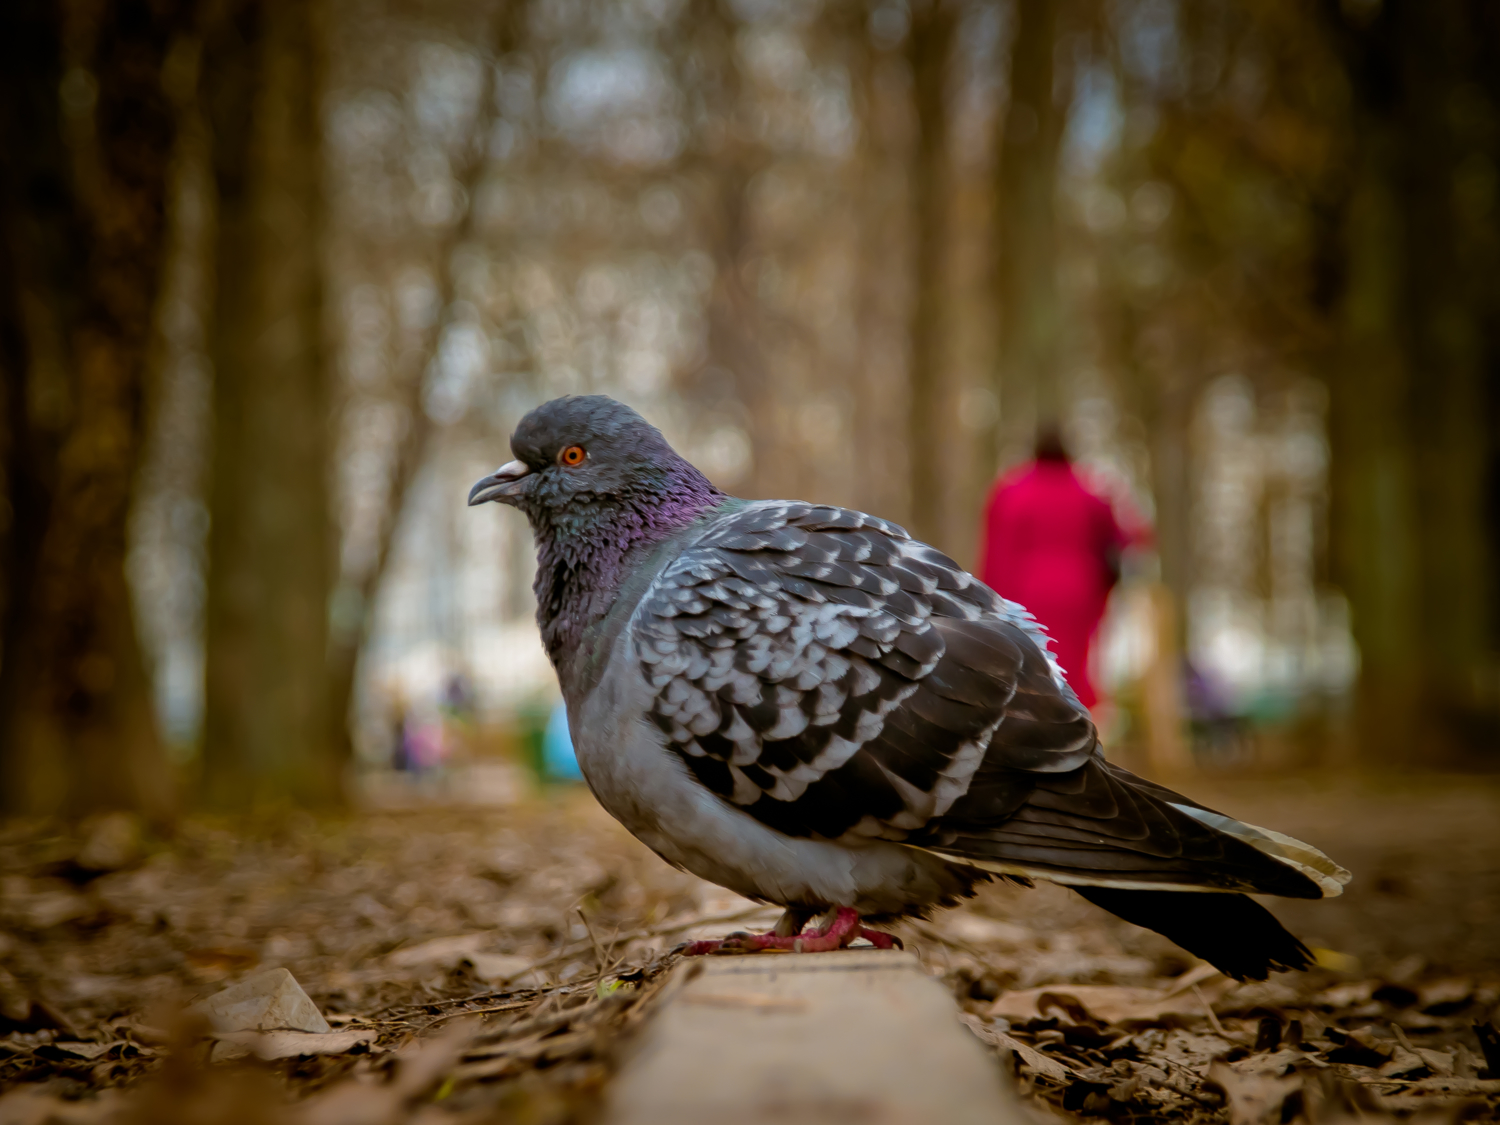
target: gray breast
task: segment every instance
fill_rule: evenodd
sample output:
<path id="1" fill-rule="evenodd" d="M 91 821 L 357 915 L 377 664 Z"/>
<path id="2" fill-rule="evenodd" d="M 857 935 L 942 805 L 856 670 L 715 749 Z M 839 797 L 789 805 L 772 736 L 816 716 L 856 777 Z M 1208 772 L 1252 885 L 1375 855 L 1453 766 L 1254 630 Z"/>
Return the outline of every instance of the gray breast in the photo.
<path id="1" fill-rule="evenodd" d="M 700 784 L 644 715 L 655 694 L 630 651 L 634 642 L 628 623 L 615 638 L 603 672 L 590 690 L 568 700 L 570 725 L 583 775 L 604 808 L 665 861 L 745 896 L 782 904 L 821 909 L 836 905 L 852 906 L 865 915 L 904 914 L 965 893 L 974 876 L 926 852 L 875 839 L 855 846 L 832 841 L 789 837 L 757 821 Z"/>

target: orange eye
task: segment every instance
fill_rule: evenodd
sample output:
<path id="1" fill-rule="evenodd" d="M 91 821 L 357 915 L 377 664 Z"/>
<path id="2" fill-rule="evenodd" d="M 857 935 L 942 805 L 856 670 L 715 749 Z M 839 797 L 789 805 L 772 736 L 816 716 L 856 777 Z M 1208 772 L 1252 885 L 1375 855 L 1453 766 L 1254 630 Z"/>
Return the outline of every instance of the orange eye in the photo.
<path id="1" fill-rule="evenodd" d="M 580 445 L 573 445 L 564 449 L 560 454 L 558 459 L 561 464 L 570 467 L 575 467 L 583 463 L 586 457 L 586 451 Z"/>

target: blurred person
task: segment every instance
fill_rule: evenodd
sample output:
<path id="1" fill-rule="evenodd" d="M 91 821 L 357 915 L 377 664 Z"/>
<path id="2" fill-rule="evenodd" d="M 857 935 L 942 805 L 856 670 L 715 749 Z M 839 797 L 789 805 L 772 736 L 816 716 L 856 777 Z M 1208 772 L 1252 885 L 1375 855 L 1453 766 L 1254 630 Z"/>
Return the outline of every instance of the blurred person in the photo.
<path id="1" fill-rule="evenodd" d="M 1181 661 L 1184 702 L 1194 738 L 1194 749 L 1199 757 L 1220 766 L 1242 763 L 1253 757 L 1249 721 L 1236 705 L 1233 692 L 1221 678 L 1196 664 L 1191 658 L 1184 656 Z"/>
<path id="2" fill-rule="evenodd" d="M 441 695 L 437 705 L 413 702 L 411 691 L 404 686 L 393 698 L 392 718 L 395 736 L 391 763 L 397 772 L 405 775 L 415 783 L 424 784 L 439 773 L 451 757 L 453 740 Z"/>
<path id="3" fill-rule="evenodd" d="M 468 675 L 460 669 L 448 675 L 445 679 L 439 706 L 448 758 L 456 760 L 472 758 L 472 739 L 476 712 L 473 689 Z"/>
<path id="4" fill-rule="evenodd" d="M 408 735 L 409 704 L 404 690 L 401 685 L 394 683 L 387 687 L 386 731 L 389 739 L 391 768 L 398 773 L 410 773 L 414 767 L 411 759 Z"/>
<path id="5" fill-rule="evenodd" d="M 475 710 L 473 690 L 468 677 L 464 671 L 455 671 L 446 678 L 443 690 L 441 706 L 445 714 L 456 722 L 465 723 L 472 722 Z"/>
<path id="6" fill-rule="evenodd" d="M 1110 503 L 1086 487 L 1074 470 L 1058 426 L 1046 423 L 1039 429 L 1034 459 L 999 478 L 987 502 L 980 544 L 979 575 L 998 594 L 1027 608 L 1050 634 L 1052 650 L 1068 682 L 1084 705 L 1093 709 L 1100 701 L 1090 677 L 1090 656 L 1109 593 L 1119 579 L 1121 554 L 1134 538 L 1121 526 Z"/>

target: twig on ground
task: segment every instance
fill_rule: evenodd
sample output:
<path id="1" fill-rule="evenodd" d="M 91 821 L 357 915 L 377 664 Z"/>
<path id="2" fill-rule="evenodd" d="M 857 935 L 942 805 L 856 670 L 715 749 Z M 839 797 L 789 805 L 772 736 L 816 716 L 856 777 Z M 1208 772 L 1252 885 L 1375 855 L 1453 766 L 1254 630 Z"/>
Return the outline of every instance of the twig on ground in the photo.
<path id="1" fill-rule="evenodd" d="M 578 905 L 575 910 L 583 924 L 593 947 L 599 972 L 602 976 L 606 969 L 607 956 L 593 929 L 590 921 L 582 907 Z"/>
<path id="2" fill-rule="evenodd" d="M 617 935 L 613 942 L 618 945 L 623 945 L 633 941 L 680 932 L 696 926 L 738 921 L 773 908 L 760 905 L 715 915 L 696 916 L 669 923 L 627 931 Z M 592 942 L 578 942 L 562 948 L 534 963 L 533 970 L 544 968 L 588 950 Z"/>
<path id="3" fill-rule="evenodd" d="M 440 1022 L 459 1016 L 482 1015 L 501 1013 L 519 1010 L 536 1004 L 535 998 L 511 1004 L 483 1008 L 461 1009 L 437 1015 L 420 1029 L 424 1031 Z"/>
<path id="4" fill-rule="evenodd" d="M 1204 1008 L 1208 1019 L 1217 1034 L 1232 1043 L 1240 1043 L 1240 1038 L 1227 1031 L 1222 1024 L 1198 985 L 1195 982 L 1192 986 L 1192 990 Z"/>

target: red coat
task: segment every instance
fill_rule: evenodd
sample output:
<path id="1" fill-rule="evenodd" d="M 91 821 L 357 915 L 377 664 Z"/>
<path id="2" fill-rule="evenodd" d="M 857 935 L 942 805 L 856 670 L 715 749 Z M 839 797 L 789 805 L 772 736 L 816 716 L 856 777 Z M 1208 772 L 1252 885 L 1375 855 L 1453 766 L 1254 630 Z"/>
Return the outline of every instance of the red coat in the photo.
<path id="1" fill-rule="evenodd" d="M 1092 707 L 1098 697 L 1089 678 L 1089 653 L 1116 573 L 1111 565 L 1130 538 L 1119 524 L 1109 503 L 1085 488 L 1068 463 L 1043 461 L 1024 465 L 998 481 L 987 503 L 978 574 L 994 591 L 1028 609 L 1051 635 L 1053 651 L 1070 684 L 1084 704 Z"/>

